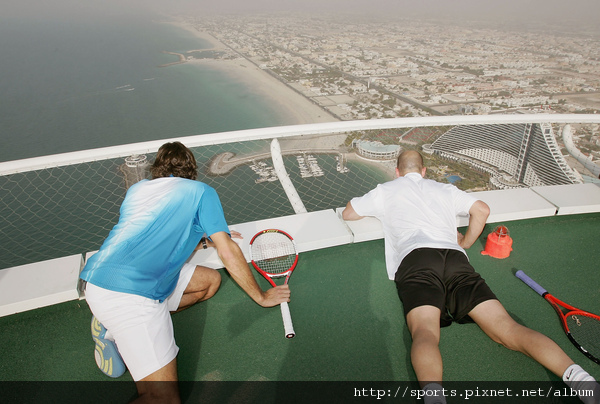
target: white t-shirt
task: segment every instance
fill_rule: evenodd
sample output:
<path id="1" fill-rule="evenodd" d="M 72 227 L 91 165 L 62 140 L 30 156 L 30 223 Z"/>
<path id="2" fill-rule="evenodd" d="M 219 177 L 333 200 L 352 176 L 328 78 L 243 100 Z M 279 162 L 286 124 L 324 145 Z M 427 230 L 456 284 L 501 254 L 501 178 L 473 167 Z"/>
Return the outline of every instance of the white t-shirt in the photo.
<path id="1" fill-rule="evenodd" d="M 380 185 L 362 197 L 352 198 L 351 204 L 355 212 L 361 216 L 374 216 L 382 222 L 384 232 L 386 265 L 388 277 L 393 280 L 400 263 L 415 248 L 437 248 L 458 250 L 467 253 L 458 245 L 457 236 L 456 215 L 467 216 L 472 205 L 478 200 L 474 197 L 450 184 L 445 184 L 423 178 L 417 173 L 410 173 Z"/>

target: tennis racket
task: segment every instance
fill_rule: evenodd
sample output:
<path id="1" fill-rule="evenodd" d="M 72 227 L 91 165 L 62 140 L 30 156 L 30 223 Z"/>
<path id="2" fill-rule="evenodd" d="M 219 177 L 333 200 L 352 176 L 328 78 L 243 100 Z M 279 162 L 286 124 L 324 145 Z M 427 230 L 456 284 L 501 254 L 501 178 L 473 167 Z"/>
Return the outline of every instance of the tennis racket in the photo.
<path id="1" fill-rule="evenodd" d="M 518 270 L 515 275 L 517 277 L 548 301 L 558 314 L 562 327 L 569 339 L 575 346 L 579 350 L 585 355 L 593 361 L 600 364 L 600 316 L 576 308 L 561 301 L 552 295 L 523 272 L 524 271 Z"/>
<path id="2" fill-rule="evenodd" d="M 287 284 L 290 277 L 297 264 L 298 259 L 298 255 L 295 243 L 292 237 L 284 231 L 275 229 L 268 229 L 259 232 L 250 240 L 250 248 L 251 262 L 255 269 L 274 287 L 276 286 L 274 279 L 285 277 L 284 284 Z M 286 338 L 293 338 L 295 334 L 288 304 L 286 301 L 280 304 Z"/>

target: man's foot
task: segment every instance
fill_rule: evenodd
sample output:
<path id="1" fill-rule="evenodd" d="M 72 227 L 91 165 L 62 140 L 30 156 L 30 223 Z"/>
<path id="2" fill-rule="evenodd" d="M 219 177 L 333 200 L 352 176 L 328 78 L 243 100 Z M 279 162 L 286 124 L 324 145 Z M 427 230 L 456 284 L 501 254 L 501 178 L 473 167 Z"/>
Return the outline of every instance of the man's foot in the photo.
<path id="1" fill-rule="evenodd" d="M 121 376 L 126 372 L 126 367 L 119 353 L 115 343 L 112 339 L 107 338 L 107 330 L 93 315 L 91 325 L 92 337 L 95 343 L 95 350 L 94 352 L 96 363 L 101 371 L 110 377 L 116 378 Z"/>

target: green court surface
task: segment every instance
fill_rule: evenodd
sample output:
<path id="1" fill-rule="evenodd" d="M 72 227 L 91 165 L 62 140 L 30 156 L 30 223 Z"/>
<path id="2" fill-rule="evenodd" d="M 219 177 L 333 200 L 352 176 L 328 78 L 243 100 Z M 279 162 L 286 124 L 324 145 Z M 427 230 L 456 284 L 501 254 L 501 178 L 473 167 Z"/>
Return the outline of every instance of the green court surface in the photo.
<path id="1" fill-rule="evenodd" d="M 338 401 L 328 397 L 327 402 L 374 401 L 373 397 L 357 397 L 355 388 L 367 388 L 389 382 L 396 386 L 415 386 L 415 377 L 409 358 L 410 339 L 393 282 L 387 279 L 384 264 L 383 240 L 371 241 L 302 253 L 296 270 L 290 280 L 292 299 L 290 307 L 297 336 L 285 340 L 279 307 L 264 309 L 252 302 L 224 271 L 221 289 L 212 299 L 173 316 L 176 339 L 179 347 L 178 366 L 183 399 L 188 402 L 288 402 L 277 394 L 283 389 L 295 392 L 296 402 L 304 402 L 301 392 L 343 389 Z M 498 259 L 482 255 L 487 236 L 498 224 L 488 224 L 479 240 L 468 252 L 472 264 L 483 276 L 512 316 L 519 322 L 552 337 L 575 361 L 600 380 L 600 367 L 575 349 L 565 335 L 551 306 L 513 275 L 520 268 L 561 300 L 592 312 L 600 313 L 599 259 L 600 213 L 505 222 L 513 241 L 513 251 L 508 258 Z M 129 372 L 116 380 L 104 376 L 95 365 L 90 328 L 91 314 L 84 299 L 0 318 L 0 389 L 19 402 L 50 402 L 51 397 L 73 398 L 73 402 L 126 402 L 136 395 Z M 487 338 L 475 324 L 453 325 L 442 330 L 440 346 L 444 360 L 444 379 L 449 382 L 493 383 L 497 387 L 510 382 L 541 382 L 563 387 L 561 380 L 524 355 L 510 351 Z M 532 402 L 580 402 L 573 398 L 552 398 L 552 401 L 527 401 Z M 91 393 L 78 401 L 72 397 L 77 389 Z M 517 402 L 498 399 L 471 402 Z M 262 287 L 268 287 L 267 282 L 256 274 Z M 423 402 L 413 398 L 403 402 Z"/>

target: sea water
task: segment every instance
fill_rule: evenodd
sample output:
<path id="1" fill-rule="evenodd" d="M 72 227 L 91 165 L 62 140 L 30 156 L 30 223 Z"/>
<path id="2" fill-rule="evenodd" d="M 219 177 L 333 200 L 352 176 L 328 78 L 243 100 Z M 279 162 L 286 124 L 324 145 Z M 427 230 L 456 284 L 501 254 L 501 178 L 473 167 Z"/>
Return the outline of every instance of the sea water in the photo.
<path id="1" fill-rule="evenodd" d="M 147 16 L 136 18 L 128 13 L 127 18 L 116 16 L 97 18 L 88 17 L 68 19 L 55 18 L 19 19 L 1 19 L 0 27 L 0 162 L 37 156 L 176 137 L 287 124 L 276 106 L 250 90 L 246 84 L 210 67 L 187 64 L 176 64 L 165 67 L 158 66 L 178 61 L 178 57 L 164 52 L 184 53 L 188 51 L 209 48 L 210 44 L 181 28 Z"/>
<path id="2" fill-rule="evenodd" d="M 35 21 L 4 20 L 0 19 L 0 161 L 5 161 L 145 141 L 234 130 L 290 124 L 277 108 L 248 88 L 247 84 L 220 71 L 186 63 L 160 67 L 179 59 L 163 51 L 180 53 L 211 47 L 208 43 L 179 27 L 150 19 L 99 19 L 57 20 L 40 18 Z M 54 170 L 5 176 L 0 186 L 0 269 L 88 251 L 96 250 L 118 218 L 118 206 L 124 195 L 119 172 L 107 162 L 98 162 L 99 169 L 70 175 L 68 170 Z M 199 163 L 201 179 L 218 190 L 229 223 L 234 224 L 294 213 L 277 181 L 256 184 L 257 175 L 247 166 L 241 166 L 228 175 L 215 177 L 206 174 L 205 167 L 212 156 L 224 152 L 250 152 L 235 149 L 236 145 L 219 145 L 206 148 Z M 348 174 L 336 172 L 335 155 L 320 155 L 318 159 L 325 173 L 322 177 L 302 178 L 294 156 L 284 158 L 288 171 L 309 211 L 341 207 L 352 197 L 366 193 L 372 184 L 383 181 L 381 172 L 351 161 Z M 89 182 L 105 184 L 103 198 L 82 193 Z M 109 200 L 107 207 L 98 205 Z"/>

